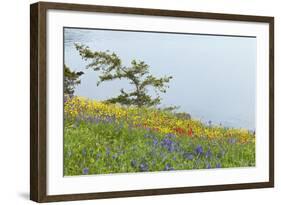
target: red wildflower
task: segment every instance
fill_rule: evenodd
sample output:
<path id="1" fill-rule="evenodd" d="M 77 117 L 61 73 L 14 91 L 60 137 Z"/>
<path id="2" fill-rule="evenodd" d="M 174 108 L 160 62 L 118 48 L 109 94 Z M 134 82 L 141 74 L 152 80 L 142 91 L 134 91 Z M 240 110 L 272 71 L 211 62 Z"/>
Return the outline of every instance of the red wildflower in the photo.
<path id="1" fill-rule="evenodd" d="M 193 135 L 193 131 L 192 128 L 189 128 L 188 133 L 187 132 L 188 136 L 192 136 Z"/>
<path id="2" fill-rule="evenodd" d="M 175 129 L 174 127 L 174 131 L 178 133 L 179 134 L 183 135 L 185 132 L 185 130 L 184 129 L 180 127 L 176 127 Z"/>

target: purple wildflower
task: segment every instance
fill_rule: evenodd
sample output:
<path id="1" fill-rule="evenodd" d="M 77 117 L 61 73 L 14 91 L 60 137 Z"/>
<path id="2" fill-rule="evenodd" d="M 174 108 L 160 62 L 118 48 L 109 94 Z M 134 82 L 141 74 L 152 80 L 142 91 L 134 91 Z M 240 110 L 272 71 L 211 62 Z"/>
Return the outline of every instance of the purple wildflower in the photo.
<path id="1" fill-rule="evenodd" d="M 221 164 L 219 163 L 217 163 L 216 166 L 216 168 L 221 168 Z"/>
<path id="2" fill-rule="evenodd" d="M 131 166 L 134 167 L 138 166 L 137 165 L 137 161 L 136 160 L 132 160 L 131 162 Z"/>
<path id="3" fill-rule="evenodd" d="M 198 145 L 195 150 L 196 154 L 199 155 L 203 154 L 203 147 L 200 145 Z"/>
<path id="4" fill-rule="evenodd" d="M 150 170 L 149 169 L 148 164 L 146 163 L 141 163 L 139 167 L 140 171 L 143 172 Z"/>
<path id="5" fill-rule="evenodd" d="M 184 159 L 185 158 L 188 160 L 193 160 L 194 159 L 194 155 L 190 153 L 184 153 L 183 157 L 184 155 Z"/>
<path id="6" fill-rule="evenodd" d="M 110 148 L 107 147 L 106 150 L 106 155 L 109 155 L 110 153 Z"/>
<path id="7" fill-rule="evenodd" d="M 153 139 L 153 144 L 155 147 L 158 143 L 158 140 L 157 139 Z"/>
<path id="8" fill-rule="evenodd" d="M 169 152 L 171 152 L 175 151 L 176 147 L 176 145 L 171 139 L 167 138 L 166 138 L 162 140 L 161 145 L 166 148 Z"/>
<path id="9" fill-rule="evenodd" d="M 82 172 L 84 176 L 85 175 L 89 174 L 89 168 L 83 168 Z"/>
<path id="10" fill-rule="evenodd" d="M 212 155 L 212 153 L 210 149 L 209 148 L 205 154 L 205 157 L 208 158 L 210 158 Z"/>
<path id="11" fill-rule="evenodd" d="M 112 156 L 112 159 L 116 159 L 118 156 L 119 155 L 115 154 Z"/>
<path id="12" fill-rule="evenodd" d="M 165 135 L 169 138 L 175 138 L 176 137 L 175 134 L 171 133 L 169 133 Z"/>
<path id="13" fill-rule="evenodd" d="M 175 169 L 173 168 L 169 163 L 165 165 L 164 170 L 165 171 L 171 171 Z"/>

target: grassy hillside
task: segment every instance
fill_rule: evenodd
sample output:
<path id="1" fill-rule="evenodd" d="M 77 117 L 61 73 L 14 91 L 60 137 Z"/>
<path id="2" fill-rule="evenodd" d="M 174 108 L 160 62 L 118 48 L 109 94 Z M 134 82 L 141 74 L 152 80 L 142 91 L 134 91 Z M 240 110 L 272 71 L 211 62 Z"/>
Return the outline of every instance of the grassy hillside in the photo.
<path id="1" fill-rule="evenodd" d="M 79 97 L 66 98 L 64 104 L 64 121 L 65 125 L 64 136 L 64 175 L 100 174 L 148 171 L 160 171 L 215 168 L 240 167 L 255 166 L 255 135 L 246 130 L 236 129 L 231 129 L 218 126 L 207 126 L 199 121 L 192 119 L 185 119 L 171 112 L 155 109 L 131 107 L 126 107 L 114 104 L 108 104 Z"/>

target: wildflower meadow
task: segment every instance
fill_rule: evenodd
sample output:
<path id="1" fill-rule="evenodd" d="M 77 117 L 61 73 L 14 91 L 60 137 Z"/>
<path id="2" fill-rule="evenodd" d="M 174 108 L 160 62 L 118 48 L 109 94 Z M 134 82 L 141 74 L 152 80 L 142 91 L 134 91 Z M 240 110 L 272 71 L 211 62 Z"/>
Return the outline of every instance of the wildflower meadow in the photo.
<path id="1" fill-rule="evenodd" d="M 255 166 L 255 134 L 247 130 L 228 128 L 212 125 L 204 125 L 200 121 L 192 119 L 181 119 L 172 112 L 159 110 L 154 108 L 147 108 L 127 107 L 115 104 L 110 104 L 79 97 L 66 97 L 64 105 L 64 120 L 65 124 L 64 135 L 64 175 L 71 175 L 101 174 L 116 173 L 183 170 L 240 167 Z"/>

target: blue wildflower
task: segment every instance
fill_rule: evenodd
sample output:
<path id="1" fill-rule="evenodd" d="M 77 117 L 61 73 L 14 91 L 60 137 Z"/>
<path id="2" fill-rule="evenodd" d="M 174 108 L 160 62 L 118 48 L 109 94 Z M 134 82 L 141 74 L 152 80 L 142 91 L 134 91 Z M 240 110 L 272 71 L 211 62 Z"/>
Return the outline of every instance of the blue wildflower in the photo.
<path id="1" fill-rule="evenodd" d="M 173 143 L 172 145 L 168 147 L 168 151 L 171 152 L 175 151 L 176 149 L 176 147 Z"/>
<path id="2" fill-rule="evenodd" d="M 210 158 L 212 155 L 212 153 L 210 149 L 209 148 L 205 154 L 205 157 L 208 158 Z"/>
<path id="3" fill-rule="evenodd" d="M 105 123 L 111 123 L 115 122 L 115 117 L 113 116 L 106 116 L 103 121 Z"/>
<path id="4" fill-rule="evenodd" d="M 169 146 L 174 142 L 168 138 L 164 138 L 166 139 L 163 139 L 162 143 L 165 147 L 165 145 Z"/>
<path id="5" fill-rule="evenodd" d="M 146 163 L 141 163 L 139 167 L 140 171 L 145 172 L 143 171 L 148 171 L 149 169 L 148 164 Z"/>
<path id="6" fill-rule="evenodd" d="M 88 116 L 86 119 L 87 122 L 94 124 L 94 123 L 98 123 L 99 121 L 97 118 L 97 117 Z"/>
<path id="7" fill-rule="evenodd" d="M 134 167 L 138 166 L 137 165 L 137 161 L 136 160 L 132 160 L 131 162 L 131 166 Z"/>
<path id="8" fill-rule="evenodd" d="M 109 155 L 110 153 L 110 148 L 107 147 L 106 150 L 106 155 Z"/>
<path id="9" fill-rule="evenodd" d="M 175 169 L 173 168 L 169 163 L 165 165 L 164 170 L 165 171 L 170 171 Z"/>
<path id="10" fill-rule="evenodd" d="M 170 138 L 175 138 L 176 137 L 175 134 L 171 133 L 166 134 L 166 136 Z"/>
<path id="11" fill-rule="evenodd" d="M 175 151 L 176 147 L 176 145 L 172 140 L 168 138 L 164 138 L 161 143 L 162 146 L 166 148 L 169 152 L 171 152 Z"/>
<path id="12" fill-rule="evenodd" d="M 116 159 L 118 155 L 116 154 L 115 153 L 112 157 L 112 159 Z"/>
<path id="13" fill-rule="evenodd" d="M 216 168 L 221 168 L 221 164 L 219 163 L 217 163 L 216 166 Z"/>
<path id="14" fill-rule="evenodd" d="M 153 139 L 153 144 L 155 147 L 158 143 L 158 140 L 157 139 Z"/>
<path id="15" fill-rule="evenodd" d="M 200 145 L 198 145 L 195 150 L 196 154 L 199 155 L 203 154 L 203 147 Z"/>
<path id="16" fill-rule="evenodd" d="M 89 168 L 83 168 L 82 173 L 85 175 L 89 174 Z"/>
<path id="17" fill-rule="evenodd" d="M 184 159 L 185 158 L 189 160 L 193 160 L 194 159 L 194 155 L 190 153 L 184 153 L 183 157 L 184 155 Z"/>

